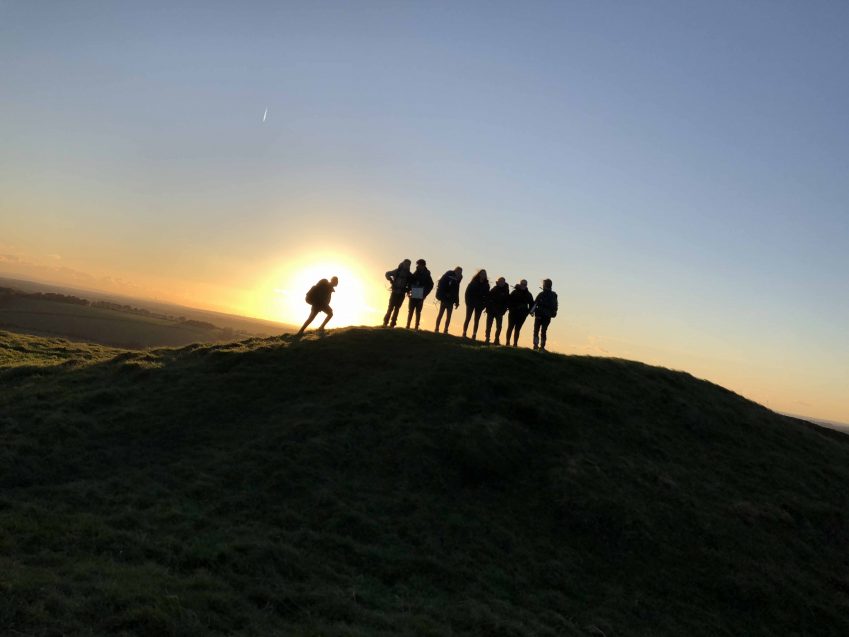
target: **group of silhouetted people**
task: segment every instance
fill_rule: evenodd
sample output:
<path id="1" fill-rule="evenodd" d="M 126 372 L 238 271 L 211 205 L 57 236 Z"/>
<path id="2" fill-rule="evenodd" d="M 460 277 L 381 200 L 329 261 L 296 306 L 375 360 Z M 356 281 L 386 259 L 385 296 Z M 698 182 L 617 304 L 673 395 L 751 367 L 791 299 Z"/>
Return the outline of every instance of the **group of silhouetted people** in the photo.
<path id="1" fill-rule="evenodd" d="M 545 350 L 548 326 L 557 313 L 558 300 L 550 279 L 544 280 L 542 290 L 535 299 L 528 289 L 526 280 L 522 280 L 514 286 L 512 292 L 504 277 L 499 277 L 491 287 L 486 272 L 480 269 L 466 287 L 464 295 L 466 314 L 463 326 L 463 337 L 468 338 L 469 326 L 472 322 L 471 338 L 476 340 L 481 316 L 486 311 L 485 342 L 500 345 L 504 314 L 508 317 L 505 345 L 517 346 L 521 330 L 529 314 L 535 317 L 533 340 L 534 349 Z M 424 259 L 417 260 L 415 270 L 411 270 L 411 261 L 405 258 L 396 269 L 386 272 L 385 277 L 391 284 L 388 308 L 383 321 L 383 327 L 395 327 L 400 309 L 405 298 L 409 299 L 406 327 L 410 328 L 415 317 L 415 329 L 419 329 L 421 312 L 424 300 L 434 288 L 434 281 Z M 440 303 L 434 331 L 439 332 L 443 317 L 445 318 L 443 332 L 447 334 L 454 308 L 458 310 L 460 303 L 460 284 L 463 278 L 463 270 L 459 266 L 444 273 L 436 285 L 436 299 Z M 495 327 L 494 337 L 491 341 L 493 323 Z"/>
<path id="2" fill-rule="evenodd" d="M 469 326 L 472 322 L 471 339 L 476 340 L 481 316 L 486 311 L 485 342 L 490 344 L 493 324 L 495 328 L 493 343 L 499 346 L 504 314 L 508 317 L 505 345 L 517 347 L 521 329 L 529 315 L 534 317 L 533 350 L 545 350 L 548 325 L 558 312 L 558 300 L 550 279 L 544 279 L 541 293 L 534 298 L 528 288 L 527 280 L 522 279 L 512 290 L 504 277 L 499 277 L 491 287 L 486 272 L 482 268 L 465 287 L 464 297 L 466 312 L 462 336 L 467 339 Z M 408 299 L 407 328 L 419 329 L 422 309 L 425 300 L 435 287 L 439 308 L 434 331 L 438 332 L 445 317 L 443 332 L 447 334 L 453 311 L 460 306 L 460 284 L 463 278 L 463 270 L 459 266 L 446 272 L 435 285 L 424 259 L 417 259 L 415 270 L 411 270 L 412 261 L 404 259 L 396 269 L 385 272 L 385 277 L 390 283 L 390 296 L 387 311 L 383 320 L 383 327 L 395 327 L 405 299 Z M 322 330 L 334 314 L 329 301 L 339 279 L 334 276 L 330 280 L 322 279 L 307 292 L 305 300 L 311 307 L 311 313 L 299 331 L 300 336 L 321 311 L 327 316 L 318 329 Z"/>

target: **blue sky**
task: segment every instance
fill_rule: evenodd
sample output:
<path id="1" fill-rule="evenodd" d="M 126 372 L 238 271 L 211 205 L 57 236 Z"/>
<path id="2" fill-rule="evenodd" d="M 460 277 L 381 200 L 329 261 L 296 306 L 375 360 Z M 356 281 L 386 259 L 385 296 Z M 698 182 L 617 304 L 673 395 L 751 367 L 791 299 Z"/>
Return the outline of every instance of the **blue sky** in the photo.
<path id="1" fill-rule="evenodd" d="M 840 2 L 444 3 L 5 2 L 0 9 L 0 248 L 34 264 L 52 254 L 77 271 L 117 275 L 173 298 L 250 313 L 246 298 L 263 268 L 313 246 L 345 251 L 377 279 L 404 257 L 426 256 L 435 272 L 459 264 L 515 279 L 552 277 L 566 311 L 552 329 L 560 351 L 621 355 L 690 370 L 782 410 L 849 421 L 849 161 L 848 4 Z"/>

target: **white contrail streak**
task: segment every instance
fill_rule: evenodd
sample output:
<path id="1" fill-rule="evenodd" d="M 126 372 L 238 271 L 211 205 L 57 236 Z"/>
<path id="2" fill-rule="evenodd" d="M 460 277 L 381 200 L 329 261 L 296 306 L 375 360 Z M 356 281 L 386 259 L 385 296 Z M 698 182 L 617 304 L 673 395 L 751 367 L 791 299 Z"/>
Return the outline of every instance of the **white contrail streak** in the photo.
<path id="1" fill-rule="evenodd" d="M 265 123 L 267 118 L 268 112 L 268 108 L 266 107 L 262 118 L 262 122 Z"/>

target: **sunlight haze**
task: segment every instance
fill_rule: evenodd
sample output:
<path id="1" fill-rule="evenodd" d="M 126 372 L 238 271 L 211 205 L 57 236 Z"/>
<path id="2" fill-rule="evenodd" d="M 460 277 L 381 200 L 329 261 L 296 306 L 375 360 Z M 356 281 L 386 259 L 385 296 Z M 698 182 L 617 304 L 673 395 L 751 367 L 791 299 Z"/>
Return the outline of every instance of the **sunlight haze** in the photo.
<path id="1" fill-rule="evenodd" d="M 512 284 L 525 277 L 535 295 L 543 278 L 551 277 L 562 308 L 549 329 L 551 348 L 562 353 L 621 357 L 688 371 L 779 411 L 849 423 L 849 87 L 848 4 L 839 2 L 569 3 L 315 2 L 6 2 L 0 3 L 0 275 L 158 299 L 300 325 L 310 311 L 303 295 L 320 278 L 340 277 L 329 327 L 380 324 L 389 298 L 384 273 L 405 259 L 425 258 L 435 281 L 447 270 L 462 265 L 466 284 L 480 267 Z M 421 327 L 432 330 L 437 308 L 432 294 L 426 301 Z M 451 333 L 460 334 L 465 305 L 451 321 Z M 520 344 L 529 345 L 532 325 L 527 324 Z"/>

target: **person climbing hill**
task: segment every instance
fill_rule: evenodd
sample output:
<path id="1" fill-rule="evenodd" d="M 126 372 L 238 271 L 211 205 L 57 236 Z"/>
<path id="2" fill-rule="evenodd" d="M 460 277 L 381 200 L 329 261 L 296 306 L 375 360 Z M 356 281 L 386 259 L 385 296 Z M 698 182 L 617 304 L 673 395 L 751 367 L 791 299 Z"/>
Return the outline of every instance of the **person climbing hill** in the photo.
<path id="1" fill-rule="evenodd" d="M 330 280 L 322 279 L 313 286 L 306 294 L 305 301 L 311 305 L 311 311 L 309 316 L 297 334 L 300 337 L 320 312 L 324 312 L 327 315 L 317 331 L 323 331 L 325 326 L 333 316 L 333 311 L 329 304 L 333 293 L 338 283 L 338 278 L 334 275 Z"/>

